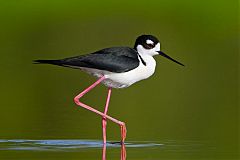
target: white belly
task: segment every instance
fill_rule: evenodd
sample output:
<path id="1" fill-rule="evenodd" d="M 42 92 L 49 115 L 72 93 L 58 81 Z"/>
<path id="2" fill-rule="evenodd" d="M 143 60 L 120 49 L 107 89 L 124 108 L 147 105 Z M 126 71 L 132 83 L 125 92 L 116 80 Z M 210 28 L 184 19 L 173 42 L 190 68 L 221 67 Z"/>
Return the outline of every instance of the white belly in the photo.
<path id="1" fill-rule="evenodd" d="M 106 85 L 107 87 L 116 88 L 125 88 L 139 81 L 147 78 L 151 76 L 155 72 L 156 62 L 152 56 L 145 55 L 141 55 L 145 62 L 146 62 L 146 66 L 144 65 L 140 62 L 140 65 L 136 68 L 130 71 L 121 73 L 116 73 L 94 69 L 84 68 L 80 68 L 83 70 L 94 76 L 98 77 L 99 79 L 103 74 L 106 78 L 102 83 Z"/>

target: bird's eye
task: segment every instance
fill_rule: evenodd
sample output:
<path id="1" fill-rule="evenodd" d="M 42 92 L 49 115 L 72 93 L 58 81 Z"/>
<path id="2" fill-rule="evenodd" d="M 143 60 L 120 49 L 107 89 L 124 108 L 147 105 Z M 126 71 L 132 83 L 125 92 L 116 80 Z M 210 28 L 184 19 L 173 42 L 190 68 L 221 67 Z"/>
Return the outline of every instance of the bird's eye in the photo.
<path id="1" fill-rule="evenodd" d="M 154 44 L 148 44 L 146 43 L 142 46 L 146 49 L 150 49 L 154 48 Z"/>

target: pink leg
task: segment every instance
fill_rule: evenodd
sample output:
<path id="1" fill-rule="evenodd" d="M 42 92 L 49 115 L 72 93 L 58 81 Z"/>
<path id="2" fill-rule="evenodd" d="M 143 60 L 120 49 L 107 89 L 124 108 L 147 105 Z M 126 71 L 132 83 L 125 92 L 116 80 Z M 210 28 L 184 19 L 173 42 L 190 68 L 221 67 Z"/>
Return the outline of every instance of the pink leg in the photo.
<path id="1" fill-rule="evenodd" d="M 121 146 L 121 160 L 126 160 L 126 150 L 124 142 Z"/>
<path id="2" fill-rule="evenodd" d="M 105 77 L 103 76 L 90 86 L 74 98 L 74 102 L 78 105 L 83 107 L 84 108 L 89 110 L 105 118 L 106 119 L 108 119 L 119 125 L 120 125 L 121 129 L 121 141 L 124 143 L 126 136 L 126 128 L 125 123 L 118 120 L 103 113 L 83 103 L 78 100 L 88 92 L 98 85 L 99 83 L 105 79 Z M 110 97 L 109 98 L 110 100 Z M 105 108 L 106 110 L 106 107 Z"/>
<path id="3" fill-rule="evenodd" d="M 104 143 L 102 147 L 103 147 L 102 150 L 102 160 L 106 160 L 106 144 Z"/>
<path id="4" fill-rule="evenodd" d="M 106 130 L 107 122 L 105 117 L 102 118 L 102 122 L 103 136 L 103 141 L 105 145 L 106 143 Z M 109 103 L 111 95 L 111 93 L 112 89 L 110 88 L 108 88 L 108 92 L 105 108 L 104 113 L 106 116 L 108 109 Z"/>
<path id="5" fill-rule="evenodd" d="M 121 145 L 121 153 L 120 160 L 126 160 L 126 155 L 127 157 L 126 152 L 126 148 L 124 143 L 122 144 Z M 103 144 L 102 149 L 102 160 L 106 160 L 106 144 Z"/>

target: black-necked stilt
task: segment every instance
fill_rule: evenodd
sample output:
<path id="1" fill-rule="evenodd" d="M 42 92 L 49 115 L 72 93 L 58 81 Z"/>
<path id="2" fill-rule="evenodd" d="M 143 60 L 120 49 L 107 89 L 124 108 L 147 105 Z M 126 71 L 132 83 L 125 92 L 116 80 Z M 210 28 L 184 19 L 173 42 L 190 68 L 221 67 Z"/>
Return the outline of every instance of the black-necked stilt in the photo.
<path id="1" fill-rule="evenodd" d="M 112 88 L 125 88 L 139 81 L 147 78 L 151 76 L 155 72 L 156 62 L 153 57 L 155 55 L 161 55 L 183 66 L 183 64 L 173 59 L 167 55 L 160 51 L 160 44 L 159 40 L 155 37 L 151 35 L 142 35 L 137 38 L 135 43 L 134 48 L 126 47 L 115 47 L 103 49 L 90 54 L 77 56 L 58 60 L 36 60 L 35 63 L 41 63 L 57 65 L 67 67 L 80 69 L 98 78 L 98 80 L 74 98 L 76 104 L 85 108 L 101 116 L 102 116 L 103 140 L 106 144 L 106 118 L 120 125 L 121 129 L 121 141 L 124 142 L 126 135 L 126 128 L 125 123 L 118 120 L 107 115 L 108 108 L 111 94 Z M 108 94 L 106 102 L 105 109 L 103 113 L 79 101 L 80 98 L 100 83 L 100 82 L 108 87 Z"/>

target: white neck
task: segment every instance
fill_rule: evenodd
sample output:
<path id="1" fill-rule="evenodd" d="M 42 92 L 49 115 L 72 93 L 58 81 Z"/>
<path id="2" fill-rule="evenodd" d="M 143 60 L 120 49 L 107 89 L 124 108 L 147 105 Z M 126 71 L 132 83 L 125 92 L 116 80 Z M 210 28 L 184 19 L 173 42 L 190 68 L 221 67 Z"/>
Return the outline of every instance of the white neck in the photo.
<path id="1" fill-rule="evenodd" d="M 152 58 L 154 57 L 148 54 L 144 53 L 142 53 L 138 52 L 140 56 L 141 56 L 143 60 L 146 64 L 146 65 L 143 64 L 139 56 L 139 58 L 138 58 L 141 64 L 139 65 L 143 65 L 143 67 L 151 68 L 151 70 L 155 70 L 156 62 L 154 58 Z"/>

